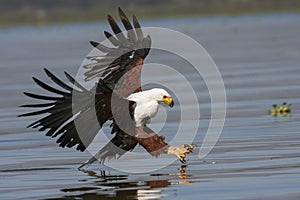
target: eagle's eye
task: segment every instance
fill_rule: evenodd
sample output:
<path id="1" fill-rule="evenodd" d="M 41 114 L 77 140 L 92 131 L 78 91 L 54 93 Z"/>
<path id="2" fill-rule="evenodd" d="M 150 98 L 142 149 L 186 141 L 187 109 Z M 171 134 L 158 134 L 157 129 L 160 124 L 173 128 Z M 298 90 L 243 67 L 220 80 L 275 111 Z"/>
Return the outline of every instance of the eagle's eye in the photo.
<path id="1" fill-rule="evenodd" d="M 166 96 L 165 94 L 163 97 L 164 99 L 168 97 Z"/>

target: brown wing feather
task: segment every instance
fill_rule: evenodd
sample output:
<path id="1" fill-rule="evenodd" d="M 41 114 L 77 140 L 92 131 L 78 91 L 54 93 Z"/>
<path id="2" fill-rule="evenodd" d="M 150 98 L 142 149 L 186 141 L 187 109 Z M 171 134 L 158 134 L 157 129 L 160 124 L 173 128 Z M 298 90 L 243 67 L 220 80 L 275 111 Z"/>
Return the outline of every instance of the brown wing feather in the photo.
<path id="1" fill-rule="evenodd" d="M 100 51 L 106 55 L 102 56 L 105 58 L 109 57 L 111 60 L 105 65 L 96 65 L 90 64 L 86 73 L 86 79 L 87 81 L 97 77 L 100 78 L 104 78 L 108 85 L 114 85 L 130 68 L 134 63 L 139 62 L 140 59 L 144 60 L 148 54 L 150 50 L 151 46 L 151 40 L 150 35 L 144 36 L 140 25 L 136 17 L 133 17 L 133 21 L 132 24 L 123 11 L 119 7 L 119 16 L 127 34 L 126 38 L 121 29 L 117 23 L 112 16 L 108 15 L 108 21 L 113 33 L 109 33 L 108 31 L 104 31 L 104 34 L 111 43 L 113 47 L 108 47 L 97 42 L 92 41 L 91 44 Z M 94 60 L 93 57 L 90 57 L 91 60 Z M 96 61 L 96 62 L 102 63 L 102 61 Z"/>

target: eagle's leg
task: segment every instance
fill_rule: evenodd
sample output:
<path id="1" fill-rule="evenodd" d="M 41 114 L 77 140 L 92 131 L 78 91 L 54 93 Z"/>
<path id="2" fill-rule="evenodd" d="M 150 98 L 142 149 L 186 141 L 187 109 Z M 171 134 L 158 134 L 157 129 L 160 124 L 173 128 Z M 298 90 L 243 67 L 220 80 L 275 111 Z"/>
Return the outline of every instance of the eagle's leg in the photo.
<path id="1" fill-rule="evenodd" d="M 176 156 L 182 163 L 186 163 L 185 159 L 187 154 L 191 153 L 195 145 L 191 144 L 192 145 L 187 145 L 185 144 L 178 147 L 174 147 L 169 145 L 164 141 L 166 137 L 157 135 L 156 133 L 149 128 L 147 127 L 143 127 L 145 128 L 137 128 L 137 139 L 138 143 L 146 149 L 152 156 L 156 156 L 156 157 L 161 154 L 168 154 Z"/>
<path id="2" fill-rule="evenodd" d="M 139 134 L 138 132 L 137 139 L 138 143 L 146 149 L 151 155 L 156 157 L 160 155 L 161 154 L 165 154 L 168 152 L 168 148 L 171 147 L 163 140 L 165 139 L 164 136 L 160 136 L 156 134 L 153 132 L 149 133 L 149 134 L 145 132 L 140 132 Z"/>

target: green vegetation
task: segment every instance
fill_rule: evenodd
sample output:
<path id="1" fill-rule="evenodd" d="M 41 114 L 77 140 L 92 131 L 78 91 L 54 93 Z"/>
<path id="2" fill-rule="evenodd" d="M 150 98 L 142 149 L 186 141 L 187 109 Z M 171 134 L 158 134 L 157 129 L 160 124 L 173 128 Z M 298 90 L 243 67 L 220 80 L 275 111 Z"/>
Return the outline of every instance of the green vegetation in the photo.
<path id="1" fill-rule="evenodd" d="M 0 0 L 0 25 L 4 25 L 8 26 L 22 24 L 34 24 L 57 23 L 73 22 L 94 21 L 105 20 L 107 13 L 116 14 L 117 7 L 121 7 L 128 13 L 137 15 L 140 18 L 166 17 L 183 16 L 190 16 L 209 15 L 226 14 L 233 15 L 245 13 L 283 12 L 288 11 L 298 12 L 300 9 L 300 0 L 113 0 L 30 0 Z"/>
<path id="2" fill-rule="evenodd" d="M 278 106 L 279 105 L 275 104 L 272 105 L 273 109 L 269 110 L 268 109 L 268 114 L 274 116 L 283 115 L 287 115 L 291 113 L 291 105 L 293 104 L 288 104 L 285 102 L 284 102 Z"/>

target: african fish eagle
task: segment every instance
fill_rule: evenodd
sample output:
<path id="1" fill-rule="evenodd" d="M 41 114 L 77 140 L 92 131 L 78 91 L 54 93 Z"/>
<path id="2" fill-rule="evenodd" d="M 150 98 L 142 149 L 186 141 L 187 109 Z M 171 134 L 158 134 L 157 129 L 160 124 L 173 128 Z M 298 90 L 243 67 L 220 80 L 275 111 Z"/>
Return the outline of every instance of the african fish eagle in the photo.
<path id="1" fill-rule="evenodd" d="M 82 167 L 95 161 L 104 162 L 106 158 L 119 157 L 125 153 L 134 149 L 138 143 L 145 148 L 150 154 L 156 157 L 162 153 L 175 155 L 181 162 L 185 163 L 186 154 L 191 153 L 193 145 L 184 145 L 177 147 L 170 146 L 165 141 L 163 136 L 159 136 L 146 125 L 152 117 L 156 114 L 159 104 L 163 102 L 173 107 L 173 102 L 171 97 L 165 90 L 157 88 L 150 90 L 142 91 L 141 86 L 141 71 L 144 60 L 148 54 L 151 47 L 151 39 L 149 35 L 144 36 L 140 24 L 135 16 L 133 16 L 133 24 L 119 7 L 119 16 L 126 30 L 127 34 L 125 35 L 111 15 L 108 15 L 108 21 L 114 34 L 104 31 L 104 34 L 114 47 L 109 47 L 94 41 L 90 42 L 93 46 L 104 54 L 104 56 L 92 56 L 87 58 L 94 62 L 84 66 L 87 70 L 85 73 L 85 81 L 89 81 L 93 79 L 97 79 L 97 84 L 90 89 L 86 89 L 70 75 L 66 71 L 65 74 L 70 83 L 68 84 L 60 79 L 47 69 L 44 69 L 48 77 L 60 88 L 58 89 L 45 83 L 34 77 L 33 78 L 37 85 L 46 90 L 55 94 L 57 96 L 49 96 L 24 92 L 24 94 L 35 99 L 46 101 L 46 103 L 23 105 L 25 107 L 42 108 L 42 110 L 26 113 L 18 116 L 31 116 L 49 114 L 30 124 L 28 127 L 37 128 L 41 131 L 47 130 L 46 135 L 52 137 L 59 137 L 56 142 L 62 147 L 72 147 L 76 146 L 77 150 L 84 151 L 93 140 L 99 131 L 106 122 L 111 122 L 111 133 L 115 135 L 111 140 L 90 159 L 81 166 Z M 80 135 L 75 122 L 86 124 L 83 135 Z M 71 97 L 76 94 L 76 101 Z"/>

